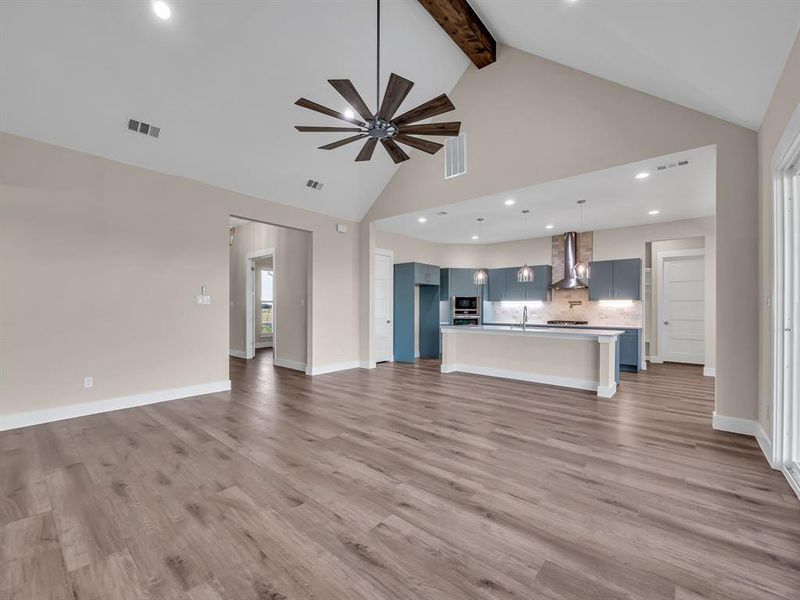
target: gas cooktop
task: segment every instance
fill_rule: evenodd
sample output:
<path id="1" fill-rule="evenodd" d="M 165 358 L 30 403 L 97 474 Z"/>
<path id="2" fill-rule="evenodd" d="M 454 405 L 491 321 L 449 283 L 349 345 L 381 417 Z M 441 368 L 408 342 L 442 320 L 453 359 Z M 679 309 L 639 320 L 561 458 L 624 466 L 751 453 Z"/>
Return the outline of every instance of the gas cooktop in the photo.
<path id="1" fill-rule="evenodd" d="M 546 324 L 553 325 L 588 325 L 588 321 L 582 320 L 548 320 Z"/>

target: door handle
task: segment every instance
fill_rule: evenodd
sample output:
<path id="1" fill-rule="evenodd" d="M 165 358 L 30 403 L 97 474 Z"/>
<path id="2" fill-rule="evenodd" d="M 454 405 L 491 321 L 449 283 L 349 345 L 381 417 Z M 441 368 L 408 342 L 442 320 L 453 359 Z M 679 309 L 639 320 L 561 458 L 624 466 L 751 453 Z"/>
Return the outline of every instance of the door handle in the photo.
<path id="1" fill-rule="evenodd" d="M 386 323 L 389 324 L 391 323 L 391 320 L 386 320 Z"/>
<path id="2" fill-rule="evenodd" d="M 663 324 L 665 325 L 669 325 L 669 321 L 664 321 Z"/>

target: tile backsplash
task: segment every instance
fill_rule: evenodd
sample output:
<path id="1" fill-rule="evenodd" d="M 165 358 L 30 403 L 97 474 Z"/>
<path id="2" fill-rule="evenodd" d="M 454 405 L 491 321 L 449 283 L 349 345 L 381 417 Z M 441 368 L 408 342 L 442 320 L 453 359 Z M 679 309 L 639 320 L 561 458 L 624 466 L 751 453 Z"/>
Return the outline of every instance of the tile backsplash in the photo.
<path id="1" fill-rule="evenodd" d="M 528 321 L 532 323 L 544 323 L 549 320 L 587 320 L 590 325 L 622 327 L 643 327 L 643 303 L 639 301 L 612 303 L 604 303 L 588 300 L 588 289 L 580 290 L 554 290 L 552 300 L 548 302 L 485 302 L 483 321 L 499 323 L 520 323 L 522 318 L 523 306 L 528 305 Z"/>

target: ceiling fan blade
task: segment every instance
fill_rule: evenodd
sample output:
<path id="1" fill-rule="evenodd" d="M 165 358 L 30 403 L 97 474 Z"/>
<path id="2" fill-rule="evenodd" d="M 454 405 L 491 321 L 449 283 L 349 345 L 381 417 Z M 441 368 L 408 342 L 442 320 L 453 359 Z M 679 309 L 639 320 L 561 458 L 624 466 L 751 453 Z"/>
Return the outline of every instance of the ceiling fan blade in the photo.
<path id="1" fill-rule="evenodd" d="M 377 144 L 377 138 L 369 138 L 365 143 L 355 159 L 358 162 L 371 160 L 374 151 Z"/>
<path id="2" fill-rule="evenodd" d="M 441 114 L 454 110 L 455 107 L 446 95 L 443 94 L 410 110 L 396 118 L 392 119 L 393 123 L 398 126 L 412 123 Z"/>
<path id="3" fill-rule="evenodd" d="M 337 148 L 342 146 L 356 141 L 366 136 L 366 134 L 360 134 L 327 144 L 319 147 L 319 149 L 329 150 Z"/>
<path id="4" fill-rule="evenodd" d="M 391 138 L 381 139 L 381 142 L 384 147 L 389 155 L 396 164 L 404 161 L 410 158 Z"/>
<path id="5" fill-rule="evenodd" d="M 347 79 L 331 79 L 327 81 L 345 98 L 349 104 L 364 120 L 369 121 L 374 119 L 373 115 L 351 81 Z"/>
<path id="6" fill-rule="evenodd" d="M 305 132 L 361 132 L 363 129 L 356 127 L 337 127 L 315 126 L 294 126 L 298 131 Z"/>
<path id="7" fill-rule="evenodd" d="M 435 136 L 458 136 L 460 129 L 461 122 L 444 122 L 442 123 L 435 123 L 404 126 L 399 128 L 400 133 L 407 134 L 432 135 Z"/>
<path id="8" fill-rule="evenodd" d="M 377 117 L 388 121 L 398 109 L 412 88 L 414 83 L 394 73 L 391 73 Z"/>
<path id="9" fill-rule="evenodd" d="M 434 154 L 442 148 L 443 144 L 438 143 L 407 135 L 401 133 L 394 138 L 397 142 L 421 150 L 430 154 Z"/>
<path id="10" fill-rule="evenodd" d="M 296 105 L 328 115 L 361 126 L 365 126 L 365 123 L 357 119 L 348 117 L 344 114 L 304 98 L 300 98 L 295 103 Z"/>

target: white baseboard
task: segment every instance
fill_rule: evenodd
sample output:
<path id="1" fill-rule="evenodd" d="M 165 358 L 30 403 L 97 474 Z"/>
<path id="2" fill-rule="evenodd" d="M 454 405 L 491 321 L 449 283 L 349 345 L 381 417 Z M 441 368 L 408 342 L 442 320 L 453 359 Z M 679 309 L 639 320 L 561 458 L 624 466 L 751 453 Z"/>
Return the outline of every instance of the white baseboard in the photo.
<path id="1" fill-rule="evenodd" d="M 655 364 L 661 364 L 663 363 L 663 359 L 659 356 L 650 356 L 648 360 L 652 363 Z"/>
<path id="2" fill-rule="evenodd" d="M 361 366 L 360 361 L 348 361 L 346 362 L 328 364 L 310 368 L 306 368 L 306 374 L 313 376 L 325 374 L 339 371 L 360 368 Z"/>
<path id="3" fill-rule="evenodd" d="M 366 369 L 375 369 L 377 365 L 376 361 L 359 361 L 359 368 Z"/>
<path id="4" fill-rule="evenodd" d="M 715 377 L 716 375 L 716 369 L 713 367 L 704 367 L 703 370 L 703 375 L 709 377 Z"/>
<path id="5" fill-rule="evenodd" d="M 462 372 L 487 376 L 518 380 L 583 390 L 597 391 L 598 387 L 596 382 L 591 381 L 518 371 L 459 364 L 444 364 L 439 368 L 442 373 Z"/>
<path id="6" fill-rule="evenodd" d="M 596 392 L 599 397 L 608 398 L 612 398 L 615 394 L 617 390 L 617 384 L 615 383 L 610 386 L 596 386 Z"/>
<path id="7" fill-rule="evenodd" d="M 800 474 L 788 468 L 784 468 L 782 471 L 790 486 L 793 490 L 798 498 L 800 500 Z"/>
<path id="8" fill-rule="evenodd" d="M 271 341 L 264 341 L 260 342 L 256 342 L 254 345 L 255 348 L 260 349 L 265 348 L 269 348 L 273 347 L 273 342 Z"/>
<path id="9" fill-rule="evenodd" d="M 774 469 L 780 470 L 782 466 L 773 464 L 772 458 L 773 454 L 772 445 L 771 441 L 759 423 L 757 423 L 757 430 L 755 436 L 759 446 L 761 449 L 771 467 Z"/>
<path id="10" fill-rule="evenodd" d="M 306 363 L 301 362 L 277 357 L 273 357 L 272 361 L 274 366 L 282 367 L 305 372 L 306 368 Z"/>
<path id="11" fill-rule="evenodd" d="M 414 355 L 415 360 L 416 358 L 420 358 L 420 352 L 415 352 Z"/>
<path id="12" fill-rule="evenodd" d="M 48 409 L 29 411 L 3 415 L 0 421 L 0 431 L 12 429 L 67 419 L 157 403 L 183 398 L 231 390 L 231 380 L 220 381 L 168 389 L 102 400 L 56 407 Z"/>
<path id="13" fill-rule="evenodd" d="M 756 436 L 760 428 L 759 422 L 752 420 L 718 415 L 715 410 L 712 416 L 712 427 L 717 430 L 746 435 Z"/>
<path id="14" fill-rule="evenodd" d="M 245 351 L 240 350 L 236 349 L 229 349 L 229 355 L 235 357 L 245 359 L 247 359 L 247 355 Z"/>

